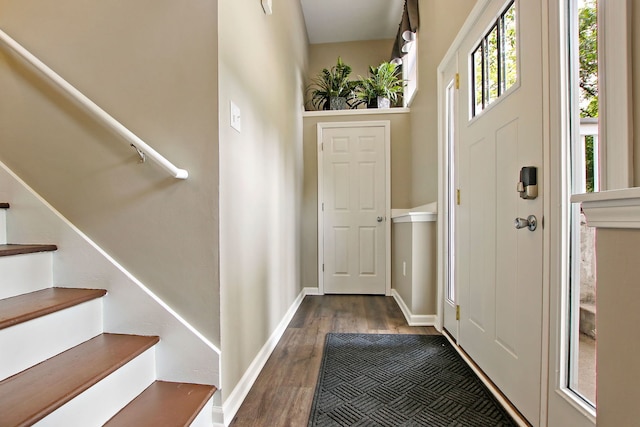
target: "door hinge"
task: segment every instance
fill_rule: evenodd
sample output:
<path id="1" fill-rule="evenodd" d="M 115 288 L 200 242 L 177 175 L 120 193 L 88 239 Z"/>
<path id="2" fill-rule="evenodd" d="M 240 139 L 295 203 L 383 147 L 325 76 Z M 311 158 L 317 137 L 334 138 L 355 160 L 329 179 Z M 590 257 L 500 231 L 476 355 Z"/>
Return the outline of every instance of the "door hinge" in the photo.
<path id="1" fill-rule="evenodd" d="M 458 189 L 456 191 L 456 201 L 457 205 L 460 205 L 461 203 L 461 191 L 462 190 Z"/>
<path id="2" fill-rule="evenodd" d="M 324 273 L 325 268 L 323 263 L 322 266 L 322 270 Z"/>
<path id="3" fill-rule="evenodd" d="M 459 321 L 460 319 L 460 306 L 458 305 L 456 305 L 456 320 Z"/>
<path id="4" fill-rule="evenodd" d="M 322 211 L 324 211 L 324 203 L 322 203 Z"/>
<path id="5" fill-rule="evenodd" d="M 320 151 L 323 151 L 324 143 L 321 143 L 320 146 Z"/>
<path id="6" fill-rule="evenodd" d="M 455 89 L 459 89 L 460 87 L 460 82 L 459 73 L 456 73 L 455 78 Z"/>

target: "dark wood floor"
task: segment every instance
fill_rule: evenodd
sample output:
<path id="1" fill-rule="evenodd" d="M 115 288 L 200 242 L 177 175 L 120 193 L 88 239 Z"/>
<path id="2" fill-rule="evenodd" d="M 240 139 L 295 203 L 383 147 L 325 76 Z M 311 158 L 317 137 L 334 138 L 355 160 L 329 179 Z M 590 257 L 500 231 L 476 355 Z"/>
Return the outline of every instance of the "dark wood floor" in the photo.
<path id="1" fill-rule="evenodd" d="M 235 427 L 254 426 L 284 426 L 299 427 L 307 425 L 323 351 L 326 332 L 378 333 L 397 334 L 438 334 L 433 327 L 409 327 L 393 297 L 371 296 L 307 296 L 301 305 L 238 412 L 231 425 Z"/>

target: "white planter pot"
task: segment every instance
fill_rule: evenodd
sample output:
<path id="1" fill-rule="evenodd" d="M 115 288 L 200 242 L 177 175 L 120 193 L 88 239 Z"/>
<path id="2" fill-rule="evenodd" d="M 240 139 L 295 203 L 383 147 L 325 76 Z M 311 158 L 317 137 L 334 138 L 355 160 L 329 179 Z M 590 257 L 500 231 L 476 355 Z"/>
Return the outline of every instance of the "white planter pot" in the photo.
<path id="1" fill-rule="evenodd" d="M 390 108 L 390 101 L 388 98 L 382 97 L 379 96 L 377 99 L 377 107 L 380 109 L 386 109 Z"/>

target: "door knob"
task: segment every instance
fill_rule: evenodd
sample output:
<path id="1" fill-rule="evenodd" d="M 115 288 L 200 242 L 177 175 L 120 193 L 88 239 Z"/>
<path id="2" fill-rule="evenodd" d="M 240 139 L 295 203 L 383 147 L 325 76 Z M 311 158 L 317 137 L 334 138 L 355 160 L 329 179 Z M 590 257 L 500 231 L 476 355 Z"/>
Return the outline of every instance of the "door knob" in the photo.
<path id="1" fill-rule="evenodd" d="M 514 222 L 515 228 L 518 229 L 527 228 L 531 231 L 532 231 L 536 230 L 537 226 L 537 218 L 533 215 L 531 215 L 526 218 L 516 218 Z"/>
<path id="2" fill-rule="evenodd" d="M 377 222 L 382 222 L 384 218 L 382 216 L 378 216 L 377 218 Z"/>

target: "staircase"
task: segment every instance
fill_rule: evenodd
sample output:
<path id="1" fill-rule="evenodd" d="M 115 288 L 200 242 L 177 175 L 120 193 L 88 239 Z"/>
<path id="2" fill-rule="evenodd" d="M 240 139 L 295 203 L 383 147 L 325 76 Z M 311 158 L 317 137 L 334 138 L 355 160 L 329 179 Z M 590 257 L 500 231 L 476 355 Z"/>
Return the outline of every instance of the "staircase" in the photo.
<path id="1" fill-rule="evenodd" d="M 6 244 L 6 214 L 9 204 L 0 202 L 0 427 L 39 425 L 79 427 L 102 426 L 212 426 L 211 415 L 207 405 L 216 389 L 209 385 L 168 382 L 156 380 L 155 347 L 161 337 L 104 333 L 103 328 L 103 298 L 108 298 L 106 290 L 53 287 L 53 266 L 56 245 Z"/>

